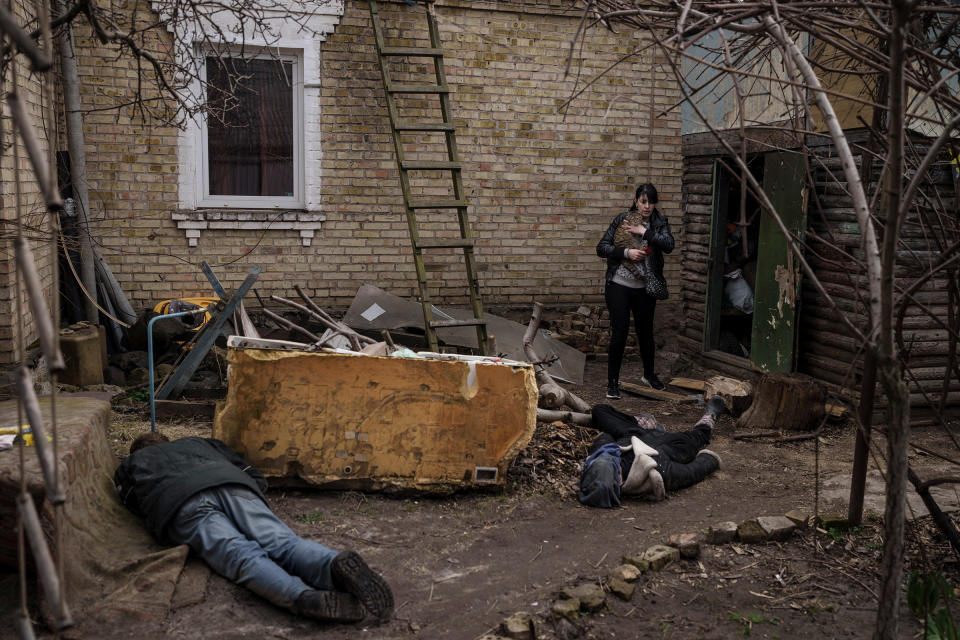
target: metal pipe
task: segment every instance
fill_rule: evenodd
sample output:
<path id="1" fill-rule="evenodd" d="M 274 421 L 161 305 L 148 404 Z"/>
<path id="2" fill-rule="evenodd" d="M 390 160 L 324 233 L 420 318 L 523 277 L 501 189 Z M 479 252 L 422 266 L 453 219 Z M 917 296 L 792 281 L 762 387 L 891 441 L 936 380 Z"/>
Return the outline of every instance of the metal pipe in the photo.
<path id="1" fill-rule="evenodd" d="M 148 337 L 148 379 L 151 431 L 156 433 L 155 402 L 153 350 L 153 341 L 152 332 L 153 326 L 158 320 L 199 314 L 207 312 L 208 308 L 203 309 L 159 315 L 151 319 L 148 323 L 147 331 Z"/>
<path id="2" fill-rule="evenodd" d="M 56 471 L 56 462 L 47 439 L 47 432 L 40 408 L 39 403 L 33 388 L 32 378 L 27 367 L 21 365 L 17 377 L 18 391 L 30 424 L 37 453 L 48 497 L 52 504 L 62 504 L 65 500 L 65 495 L 59 490 L 55 475 Z"/>
<path id="3" fill-rule="evenodd" d="M 80 279 L 85 290 L 84 311 L 87 320 L 94 324 L 98 323 L 95 265 L 90 225 L 90 207 L 82 117 L 83 109 L 79 92 L 79 76 L 72 25 L 68 22 L 59 29 L 61 72 L 59 76 L 63 87 L 63 107 L 65 115 L 65 129 L 70 160 L 71 185 L 77 202 L 77 233 L 81 260 Z M 66 11 L 67 0 L 59 0 L 56 4 L 57 12 Z"/>
<path id="4" fill-rule="evenodd" d="M 137 315 L 130 303 L 127 299 L 118 281 L 99 250 L 95 246 L 92 248 L 95 261 L 96 272 L 99 273 L 107 286 L 107 290 L 112 300 L 117 315 L 129 325 L 136 323 Z"/>
<path id="5" fill-rule="evenodd" d="M 7 99 L 12 118 L 26 149 L 33 168 L 36 179 L 44 198 L 47 210 L 57 210 L 63 208 L 63 201 L 55 186 L 50 181 L 50 168 L 45 159 L 38 140 L 22 102 L 17 94 L 9 93 Z"/>
<path id="6" fill-rule="evenodd" d="M 73 624 L 71 616 L 62 597 L 61 585 L 46 541 L 34 503 L 28 494 L 20 493 L 17 498 L 17 504 L 19 513 L 30 543 L 37 569 L 44 593 L 52 611 L 63 612 L 54 619 L 57 630 L 65 629 Z"/>
<path id="7" fill-rule="evenodd" d="M 29 616 L 21 612 L 16 615 L 14 623 L 17 630 L 17 634 L 20 640 L 35 640 L 36 637 L 33 629 L 31 620 Z"/>
<path id="8" fill-rule="evenodd" d="M 0 29 L 16 43 L 18 50 L 30 60 L 32 70 L 39 72 L 48 70 L 52 65 L 52 61 L 45 51 L 39 48 L 28 33 L 18 24 L 14 16 L 4 5 L 0 5 Z"/>
<path id="9" fill-rule="evenodd" d="M 22 275 L 43 353 L 47 361 L 47 366 L 51 372 L 61 371 L 66 367 L 61 353 L 57 347 L 55 331 L 48 308 L 43 295 L 43 290 L 30 247 L 26 238 L 22 236 L 16 240 L 16 260 L 19 271 Z"/>

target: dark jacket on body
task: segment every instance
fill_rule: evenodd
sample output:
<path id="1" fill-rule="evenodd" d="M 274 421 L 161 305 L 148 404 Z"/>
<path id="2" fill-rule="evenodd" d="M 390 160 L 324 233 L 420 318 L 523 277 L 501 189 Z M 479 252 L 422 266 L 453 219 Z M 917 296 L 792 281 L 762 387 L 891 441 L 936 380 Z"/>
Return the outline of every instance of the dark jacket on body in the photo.
<path id="1" fill-rule="evenodd" d="M 224 485 L 241 485 L 249 488 L 265 500 L 263 493 L 267 486 L 264 476 L 221 441 L 211 438 L 190 437 L 145 447 L 128 456 L 115 471 L 114 481 L 122 502 L 133 513 L 144 518 L 153 535 L 161 542 L 169 542 L 165 537 L 165 527 L 186 500 L 202 490 Z"/>
<path id="2" fill-rule="evenodd" d="M 663 255 L 671 253 L 675 245 L 668 221 L 658 210 L 654 209 L 651 214 L 647 226 L 647 230 L 643 237 L 652 251 L 647 259 L 647 263 L 654 273 L 660 280 L 664 280 L 663 275 L 664 260 Z M 607 268 L 605 278 L 605 283 L 609 284 L 621 262 L 625 257 L 627 249 L 614 246 L 614 238 L 616 231 L 630 212 L 626 210 L 614 219 L 598 244 L 596 250 L 598 256 L 607 259 Z"/>

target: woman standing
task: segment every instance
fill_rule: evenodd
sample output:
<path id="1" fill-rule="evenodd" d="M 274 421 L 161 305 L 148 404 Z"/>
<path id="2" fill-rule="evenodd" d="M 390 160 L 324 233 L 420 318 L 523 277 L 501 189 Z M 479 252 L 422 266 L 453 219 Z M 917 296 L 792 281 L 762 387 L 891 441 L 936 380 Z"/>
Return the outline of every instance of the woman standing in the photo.
<path id="1" fill-rule="evenodd" d="M 665 285 L 663 277 L 663 254 L 672 252 L 675 242 L 667 219 L 654 207 L 658 202 L 658 195 L 654 185 L 647 183 L 637 187 L 632 208 L 616 216 L 596 248 L 598 256 L 607 259 L 605 299 L 609 312 L 612 332 L 608 352 L 608 382 L 606 398 L 619 399 L 619 374 L 629 330 L 631 312 L 633 315 L 644 371 L 641 381 L 656 390 L 662 390 L 665 385 L 656 377 L 654 364 L 655 346 L 653 332 L 654 315 L 657 297 L 665 297 Z M 648 291 L 648 283 L 656 279 Z"/>

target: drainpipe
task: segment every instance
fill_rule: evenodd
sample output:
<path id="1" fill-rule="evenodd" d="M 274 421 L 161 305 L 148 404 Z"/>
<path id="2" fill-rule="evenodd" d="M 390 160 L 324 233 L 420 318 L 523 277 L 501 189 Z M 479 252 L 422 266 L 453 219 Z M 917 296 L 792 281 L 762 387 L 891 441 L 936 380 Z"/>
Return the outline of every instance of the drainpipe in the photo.
<path id="1" fill-rule="evenodd" d="M 71 182 L 78 205 L 77 210 L 78 237 L 81 263 L 80 273 L 83 287 L 88 293 L 84 300 L 84 308 L 86 319 L 93 324 L 98 324 L 98 312 L 95 299 L 91 300 L 90 296 L 96 297 L 96 271 L 89 222 L 89 201 L 82 116 L 80 109 L 79 80 L 72 29 L 68 22 L 61 30 L 60 47 L 66 128 L 70 161 Z M 57 3 L 59 11 L 64 9 L 62 1 Z"/>

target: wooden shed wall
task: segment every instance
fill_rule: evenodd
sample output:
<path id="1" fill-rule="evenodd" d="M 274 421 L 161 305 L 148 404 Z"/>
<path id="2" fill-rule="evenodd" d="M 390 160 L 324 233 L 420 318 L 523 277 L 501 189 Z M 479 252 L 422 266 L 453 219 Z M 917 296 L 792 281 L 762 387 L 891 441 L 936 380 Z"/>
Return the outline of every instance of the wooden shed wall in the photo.
<path id="1" fill-rule="evenodd" d="M 865 274 L 853 259 L 862 255 L 860 230 L 843 179 L 842 170 L 830 144 L 811 142 L 814 189 L 808 207 L 807 260 L 839 309 L 861 328 L 866 324 L 867 291 Z M 682 250 L 682 299 L 685 321 L 680 333 L 681 350 L 717 370 L 743 375 L 752 371 L 745 359 L 739 367 L 729 358 L 716 359 L 703 355 L 710 231 L 713 202 L 713 164 L 722 154 L 719 146 L 695 135 L 684 140 L 684 185 L 683 192 L 685 241 Z M 837 314 L 808 278 L 803 279 L 798 332 L 797 369 L 840 389 L 859 390 L 862 374 L 862 353 L 857 340 L 850 335 Z M 960 410 L 960 376 L 948 370 L 950 349 L 956 349 L 947 330 L 916 304 L 909 306 L 903 318 L 904 352 L 909 360 L 907 377 L 914 419 L 918 421 L 936 414 L 943 407 L 953 413 Z M 925 271 L 924 265 L 937 258 L 941 249 L 934 238 L 946 239 L 947 245 L 960 236 L 960 227 L 953 171 L 947 162 L 935 166 L 921 194 L 947 215 L 935 217 L 932 206 L 911 212 L 900 233 L 901 246 L 897 271 L 898 287 L 905 288 Z M 949 289 L 957 285 L 942 277 L 925 283 L 913 297 L 938 317 L 946 320 L 951 303 Z M 869 194 L 875 191 L 882 164 L 860 152 L 867 141 L 865 132 L 848 133 L 860 167 L 865 163 Z M 914 139 L 915 148 L 922 149 L 926 141 Z M 880 407 L 884 400 L 882 393 L 877 395 Z"/>

